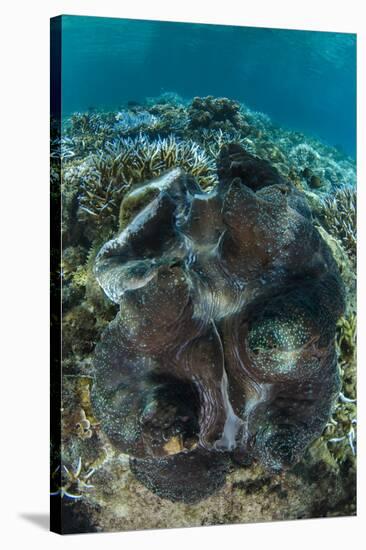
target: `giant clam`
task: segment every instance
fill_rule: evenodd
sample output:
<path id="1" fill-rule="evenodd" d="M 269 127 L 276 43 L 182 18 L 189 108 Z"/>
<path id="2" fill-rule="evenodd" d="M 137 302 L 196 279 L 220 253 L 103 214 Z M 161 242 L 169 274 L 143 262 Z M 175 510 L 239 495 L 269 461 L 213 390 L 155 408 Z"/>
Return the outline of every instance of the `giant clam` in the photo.
<path id="1" fill-rule="evenodd" d="M 177 167 L 132 191 L 123 201 L 122 208 L 131 210 L 131 205 L 138 204 L 126 226 L 117 237 L 104 244 L 95 261 L 95 276 L 108 297 L 121 309 L 104 333 L 95 350 L 95 378 L 92 395 L 94 409 L 104 431 L 117 449 L 130 455 L 131 468 L 137 478 L 156 494 L 174 501 L 196 502 L 208 496 L 221 486 L 230 467 L 257 461 L 270 472 L 277 472 L 290 467 L 300 459 L 309 444 L 323 432 L 339 389 L 334 340 L 336 321 L 344 309 L 343 285 L 330 251 L 313 225 L 305 196 L 265 161 L 252 156 L 236 143 L 222 146 L 217 163 L 219 183 L 211 192 L 203 192 L 194 179 Z"/>

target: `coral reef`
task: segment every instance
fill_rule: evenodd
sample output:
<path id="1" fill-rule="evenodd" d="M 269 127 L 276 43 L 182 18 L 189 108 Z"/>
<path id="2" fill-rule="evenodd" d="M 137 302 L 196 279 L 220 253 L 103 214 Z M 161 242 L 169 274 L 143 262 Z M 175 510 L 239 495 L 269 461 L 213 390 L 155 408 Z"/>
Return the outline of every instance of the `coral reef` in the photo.
<path id="1" fill-rule="evenodd" d="M 157 176 L 171 167 L 179 166 L 197 178 L 204 189 L 215 184 L 214 166 L 213 162 L 197 144 L 191 141 L 180 141 L 172 136 L 151 140 L 146 136 L 141 135 L 137 138 L 126 138 L 107 144 L 105 150 L 102 154 L 93 154 L 82 164 L 72 168 L 65 173 L 71 187 L 76 180 L 79 188 L 77 216 L 80 221 L 84 223 L 84 233 L 91 242 L 101 231 L 105 231 L 104 236 L 117 228 L 120 202 L 125 193 L 134 185 Z"/>
<path id="2" fill-rule="evenodd" d="M 105 332 L 96 349 L 93 403 L 103 430 L 117 449 L 134 457 L 132 467 L 138 478 L 160 495 L 175 500 L 194 502 L 205 497 L 222 485 L 231 460 L 246 464 L 256 460 L 271 472 L 290 467 L 301 458 L 306 448 L 324 429 L 339 391 L 334 342 L 336 322 L 343 310 L 343 286 L 331 253 L 311 224 L 310 213 L 305 198 L 268 163 L 249 154 L 237 144 L 223 146 L 218 161 L 218 187 L 210 193 L 204 193 L 195 180 L 177 167 L 144 187 L 155 193 L 118 236 L 104 245 L 95 259 L 95 276 L 109 299 L 121 307 L 118 315 Z"/>
<path id="3" fill-rule="evenodd" d="M 340 151 L 306 135 L 277 126 L 266 116 L 230 99 L 211 101 L 221 113 L 215 122 L 215 110 L 205 98 L 199 98 L 197 116 L 209 111 L 205 126 L 191 127 L 192 100 L 183 100 L 174 93 L 164 93 L 161 97 L 119 106 L 115 111 L 91 110 L 64 118 L 61 135 L 51 130 L 51 191 L 57 199 L 60 186 L 62 193 L 62 263 L 58 274 L 62 277 L 64 348 L 62 379 L 62 434 L 61 465 L 56 447 L 52 446 L 52 492 L 61 500 L 66 532 L 186 526 L 355 514 L 356 424 L 356 298 L 355 251 L 356 173 L 354 161 Z M 147 382 L 143 389 L 151 407 L 146 409 L 144 419 L 145 444 L 161 456 L 128 458 L 109 438 L 90 400 L 90 393 L 97 390 L 93 356 L 103 363 L 104 341 L 106 358 L 114 358 L 109 345 L 115 337 L 114 320 L 120 306 L 108 299 L 95 278 L 93 267 L 102 244 L 129 227 L 142 211 L 163 195 L 172 193 L 162 183 L 168 170 L 181 169 L 189 175 L 183 178 L 191 186 L 194 180 L 209 195 L 217 191 L 218 181 L 215 165 L 221 149 L 231 142 L 239 143 L 246 152 L 268 162 L 257 165 L 271 184 L 290 186 L 292 198 L 300 192 L 305 194 L 316 229 L 331 251 L 345 286 L 346 308 L 336 327 L 336 352 L 340 389 L 333 412 L 320 436 L 309 446 L 297 464 L 279 473 L 269 471 L 262 456 L 255 456 L 255 441 L 247 463 L 242 455 L 232 458 L 233 452 L 201 449 L 199 439 L 200 407 L 195 386 L 164 377 Z M 185 455 L 191 456 L 202 479 L 201 487 L 191 493 L 180 486 L 179 479 L 189 480 L 188 486 L 197 486 L 185 464 Z M 152 267 L 164 274 L 181 270 L 182 256 L 169 253 L 169 264 Z M 255 331 L 250 341 L 253 349 L 265 353 L 263 344 L 268 335 L 267 329 L 263 334 Z M 139 267 L 128 272 L 133 285 L 150 274 Z M 193 264 L 204 257 L 211 243 L 205 241 L 190 259 Z M 135 429 L 133 409 L 126 416 L 125 437 Z M 212 289 L 210 272 L 202 293 L 206 300 Z M 283 344 L 290 326 L 285 320 L 278 344 Z M 202 239 L 212 231 L 212 224 L 203 222 Z M 212 458 L 212 469 L 205 469 L 205 452 Z M 257 199 L 271 187 L 252 191 Z M 210 345 L 201 345 L 201 354 L 209 356 Z M 234 157 L 233 175 L 242 178 Z M 178 476 L 172 475 L 170 467 L 177 460 Z M 264 202 L 271 204 L 277 197 L 263 197 Z M 173 204 L 181 204 L 180 199 L 173 195 Z M 197 403 L 189 411 L 186 402 Z M 212 431 L 211 446 L 217 441 Z M 302 199 L 293 210 L 301 209 Z M 167 244 L 164 238 L 156 246 Z M 300 215 L 307 216 L 305 208 Z"/>

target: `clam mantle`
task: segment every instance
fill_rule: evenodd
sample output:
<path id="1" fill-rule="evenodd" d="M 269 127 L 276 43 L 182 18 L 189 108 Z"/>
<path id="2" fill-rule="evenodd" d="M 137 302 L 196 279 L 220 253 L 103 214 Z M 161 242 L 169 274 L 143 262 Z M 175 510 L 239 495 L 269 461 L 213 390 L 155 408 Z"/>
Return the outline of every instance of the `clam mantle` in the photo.
<path id="1" fill-rule="evenodd" d="M 117 237 L 104 244 L 95 259 L 94 274 L 107 296 L 121 308 L 94 350 L 95 379 L 92 392 L 93 407 L 103 430 L 117 449 L 130 455 L 131 470 L 148 488 L 166 499 L 196 502 L 208 496 L 224 483 L 227 471 L 232 467 L 259 462 L 269 471 L 277 472 L 290 467 L 300 459 L 308 445 L 321 434 L 329 418 L 339 387 L 334 340 L 336 323 L 344 308 L 343 286 L 331 252 L 313 225 L 309 208 L 303 194 L 266 162 L 251 155 L 238 145 L 233 143 L 222 147 L 217 163 L 218 184 L 211 192 L 203 192 L 193 177 L 176 168 L 134 190 L 123 199 L 122 210 L 131 212 L 128 223 Z"/>

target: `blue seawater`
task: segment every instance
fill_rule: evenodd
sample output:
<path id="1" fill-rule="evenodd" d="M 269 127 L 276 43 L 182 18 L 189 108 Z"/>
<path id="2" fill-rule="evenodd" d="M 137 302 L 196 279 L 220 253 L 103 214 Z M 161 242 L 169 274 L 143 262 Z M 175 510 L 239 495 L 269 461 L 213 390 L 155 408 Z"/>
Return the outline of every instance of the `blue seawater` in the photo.
<path id="1" fill-rule="evenodd" d="M 89 109 L 115 109 L 129 101 L 140 102 L 168 91 L 172 91 L 187 99 L 197 96 L 224 96 L 241 101 L 253 110 L 265 112 L 279 125 L 309 134 L 356 157 L 356 34 L 259 28 L 74 16 L 62 16 L 62 108 L 64 117 L 75 111 L 85 111 Z"/>

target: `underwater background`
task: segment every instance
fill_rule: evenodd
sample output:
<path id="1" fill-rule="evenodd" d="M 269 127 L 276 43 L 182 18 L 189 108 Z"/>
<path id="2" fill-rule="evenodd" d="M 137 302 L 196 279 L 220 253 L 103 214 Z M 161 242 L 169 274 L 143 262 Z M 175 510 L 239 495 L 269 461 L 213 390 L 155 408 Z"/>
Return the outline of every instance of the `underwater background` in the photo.
<path id="1" fill-rule="evenodd" d="M 243 27 L 130 20 L 106 18 L 64 16 L 62 20 L 62 75 L 63 81 L 62 96 L 63 114 L 95 108 L 115 109 L 128 100 L 142 101 L 149 96 L 157 96 L 166 91 L 173 91 L 184 98 L 212 95 L 229 97 L 243 102 L 251 109 L 265 112 L 275 122 L 293 129 L 306 132 L 344 150 L 348 155 L 356 156 L 356 35 L 330 32 L 298 31 Z"/>
<path id="2" fill-rule="evenodd" d="M 60 499 L 64 532 L 114 531 L 130 529 L 160 528 L 353 515 L 356 511 L 356 465 L 357 443 L 356 387 L 356 157 L 355 125 L 356 105 L 356 35 L 346 34 L 68 16 L 61 16 L 62 125 L 51 117 L 51 191 L 57 208 L 61 188 L 61 216 L 62 255 L 59 273 L 62 284 L 62 400 L 61 441 L 51 441 L 51 499 Z M 92 406 L 96 377 L 95 354 L 119 308 L 107 298 L 95 276 L 96 257 L 102 246 L 124 230 L 151 197 L 139 193 L 140 185 L 179 167 L 192 177 L 205 193 L 219 186 L 219 159 L 222 148 L 234 143 L 303 195 L 311 211 L 311 223 L 332 253 L 345 287 L 345 308 L 337 324 L 335 344 L 340 390 L 321 436 L 314 440 L 296 465 L 284 472 L 269 474 L 260 462 L 231 471 L 211 495 L 195 503 L 164 498 L 133 474 L 128 454 L 119 451 L 102 427 L 103 407 Z M 181 453 L 181 442 L 177 438 L 168 450 L 172 455 Z"/>

